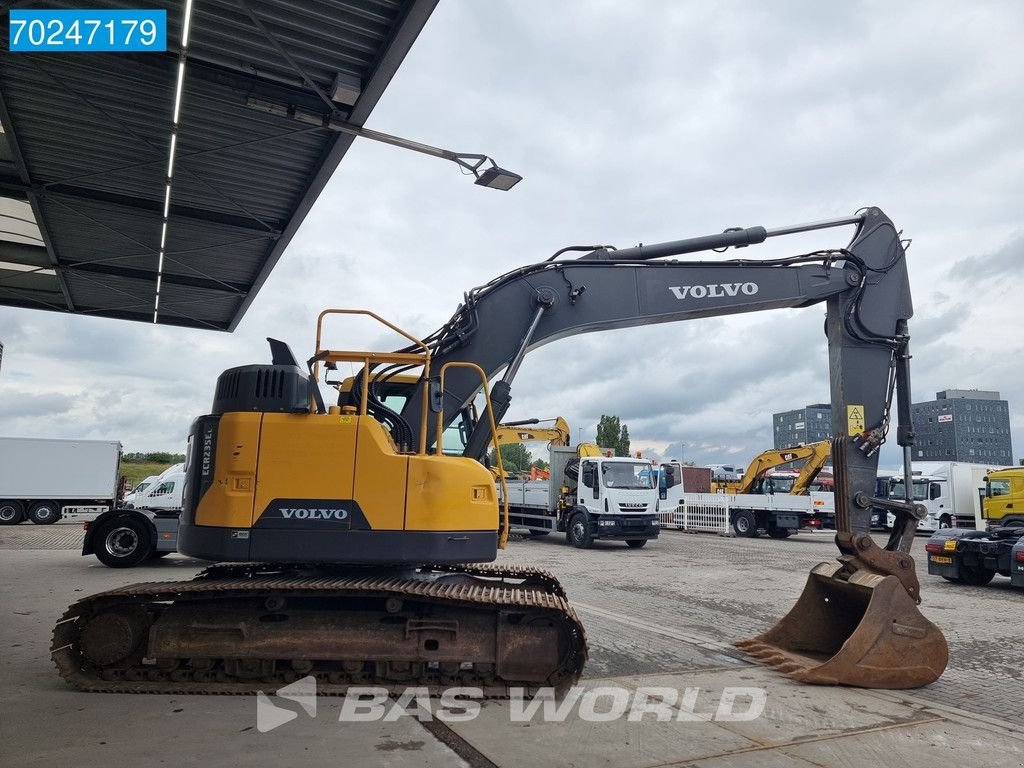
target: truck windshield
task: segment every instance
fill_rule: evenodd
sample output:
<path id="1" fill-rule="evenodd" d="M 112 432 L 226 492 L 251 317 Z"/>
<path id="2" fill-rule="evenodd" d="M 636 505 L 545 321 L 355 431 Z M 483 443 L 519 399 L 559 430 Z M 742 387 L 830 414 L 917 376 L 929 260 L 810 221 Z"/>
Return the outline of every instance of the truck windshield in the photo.
<path id="1" fill-rule="evenodd" d="M 652 475 L 649 465 L 626 463 L 602 463 L 602 474 L 605 487 L 641 490 L 653 488 Z"/>
<path id="2" fill-rule="evenodd" d="M 996 480 L 990 480 L 988 483 L 988 488 L 987 497 L 993 497 L 1010 494 L 1010 480 Z"/>
<path id="3" fill-rule="evenodd" d="M 915 481 L 913 483 L 913 499 L 917 501 L 928 500 L 929 485 L 928 481 Z M 891 482 L 889 497 L 896 499 L 905 499 L 905 489 L 903 480 L 895 480 Z"/>

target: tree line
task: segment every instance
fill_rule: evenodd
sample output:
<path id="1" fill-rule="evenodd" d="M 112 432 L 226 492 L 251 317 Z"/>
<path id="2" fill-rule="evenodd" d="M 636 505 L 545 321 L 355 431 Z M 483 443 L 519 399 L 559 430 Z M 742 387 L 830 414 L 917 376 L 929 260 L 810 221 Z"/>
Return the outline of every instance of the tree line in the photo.
<path id="1" fill-rule="evenodd" d="M 153 463 L 172 464 L 184 462 L 185 458 L 184 454 L 171 453 L 167 452 L 150 452 L 146 453 L 138 452 L 123 453 L 121 459 L 123 463 Z"/>

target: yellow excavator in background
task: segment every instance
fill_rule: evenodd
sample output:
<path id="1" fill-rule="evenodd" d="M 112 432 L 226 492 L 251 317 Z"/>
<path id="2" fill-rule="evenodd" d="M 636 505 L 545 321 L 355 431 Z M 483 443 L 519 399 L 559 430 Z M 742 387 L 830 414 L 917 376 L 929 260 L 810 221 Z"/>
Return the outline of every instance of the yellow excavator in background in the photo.
<path id="1" fill-rule="evenodd" d="M 508 511 L 499 506 L 494 479 L 482 463 L 510 403 L 512 382 L 530 349 L 573 334 L 825 302 L 833 417 L 838 561 L 816 565 L 797 604 L 777 625 L 737 646 L 798 681 L 884 688 L 912 688 L 935 681 L 945 668 L 948 652 L 943 634 L 917 608 L 921 593 L 909 549 L 922 511 L 912 500 L 873 499 L 879 450 L 887 435 L 896 391 L 906 475 L 913 436 L 909 414 L 909 330 L 912 310 L 903 244 L 893 223 L 876 207 L 839 219 L 773 229 L 753 227 L 666 243 L 625 248 L 575 247 L 505 274 L 468 292 L 449 322 L 422 340 L 400 330 L 409 343 L 394 352 L 348 351 L 323 344 L 323 320 L 352 310 L 325 311 L 319 318 L 315 348 L 304 369 L 284 343 L 271 340 L 272 363 L 233 367 L 219 376 L 210 413 L 195 420 L 189 433 L 178 547 L 183 554 L 218 562 L 190 581 L 128 585 L 74 602 L 55 627 L 51 652 L 60 673 L 72 686 L 89 691 L 181 693 L 251 693 L 313 675 L 320 694 L 344 693 L 351 686 L 442 689 L 463 685 L 497 697 L 514 688 L 563 690 L 580 678 L 587 653 L 584 631 L 555 576 L 535 568 L 491 564 L 508 537 Z M 767 260 L 695 261 L 672 258 L 683 254 L 753 245 L 772 237 L 853 225 L 856 233 L 847 247 Z M 319 386 L 321 369 L 352 362 L 362 368 L 336 405 L 325 405 Z M 880 548 L 869 535 L 872 506 L 890 510 L 897 516 L 890 541 Z M 601 499 L 605 482 L 580 468 L 575 497 Z M 585 525 L 600 525 L 600 508 L 579 511 Z M 416 377 L 413 386 L 392 387 L 402 373 Z M 485 406 L 475 420 L 472 404 L 482 390 Z M 558 258 L 571 249 L 586 251 L 577 259 Z"/>
<path id="2" fill-rule="evenodd" d="M 776 493 L 788 493 L 792 495 L 808 495 L 812 484 L 831 456 L 831 441 L 821 441 L 783 449 L 769 449 L 758 455 L 748 466 L 740 481 L 712 483 L 712 492 L 735 494 L 763 493 L 766 481 L 766 473 L 773 468 L 796 461 L 805 460 L 797 476 L 789 487 L 776 486 L 772 491 Z"/>
<path id="3" fill-rule="evenodd" d="M 498 425 L 496 436 L 498 445 L 516 443 L 546 441 L 554 445 L 569 446 L 571 442 L 571 432 L 568 424 L 562 417 L 543 421 L 553 421 L 552 427 L 535 427 L 543 420 L 536 419 L 508 422 Z"/>

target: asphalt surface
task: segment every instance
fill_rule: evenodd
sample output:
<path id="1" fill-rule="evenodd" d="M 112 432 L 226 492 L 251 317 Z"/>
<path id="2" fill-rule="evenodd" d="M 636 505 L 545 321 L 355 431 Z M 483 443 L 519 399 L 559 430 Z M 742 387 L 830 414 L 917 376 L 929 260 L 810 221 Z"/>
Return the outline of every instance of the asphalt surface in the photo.
<path id="1" fill-rule="evenodd" d="M 875 725 L 848 718 L 833 729 L 844 734 L 857 732 L 871 751 L 889 741 L 868 739 L 867 732 L 911 722 L 922 734 L 904 745 L 912 756 L 920 742 L 951 749 L 966 743 L 951 737 L 949 728 L 973 729 L 944 720 L 928 707 L 977 717 L 980 724 L 1024 723 L 1020 655 L 1024 594 L 1000 577 L 986 587 L 966 587 L 926 575 L 922 538 L 915 549 L 924 600 L 922 611 L 942 629 L 950 644 L 950 665 L 940 681 L 898 700 L 903 712 L 890 701 L 838 689 L 799 686 L 753 665 L 730 644 L 765 630 L 794 604 L 811 566 L 836 555 L 829 533 L 806 534 L 786 540 L 740 539 L 667 531 L 644 549 L 631 550 L 622 543 L 597 543 L 591 551 L 567 548 L 561 536 L 512 541 L 500 560 L 544 567 L 558 575 L 587 628 L 591 654 L 584 677 L 592 684 L 612 678 L 617 681 L 721 679 L 784 681 L 774 701 L 795 701 L 792 696 L 818 696 L 809 720 L 783 713 L 781 723 L 801 722 L 811 732 L 777 764 L 844 765 L 847 758 L 820 761 L 803 741 L 825 737 L 813 729 L 814 712 L 833 710 L 839 703 L 877 712 Z M 51 627 L 69 603 L 84 595 L 137 581 L 188 579 L 204 564 L 176 555 L 129 570 L 112 570 L 80 554 L 81 524 L 0 527 L 0 662 L 6 694 L 0 702 L 0 763 L 12 765 L 105 765 L 132 760 L 148 763 L 277 765 L 285 758 L 307 759 L 307 764 L 390 765 L 516 765 L 534 753 L 516 751 L 520 733 L 485 728 L 487 717 L 461 727 L 424 726 L 412 718 L 346 727 L 343 750 L 336 733 L 299 719 L 271 735 L 256 733 L 252 698 L 89 695 L 68 691 L 47 658 Z M 757 733 L 709 734 L 706 752 L 679 752 L 671 731 L 659 743 L 655 727 L 624 734 L 611 751 L 594 753 L 593 763 L 634 765 L 635 740 L 643 736 L 652 751 L 635 765 L 688 764 L 693 755 L 738 750 L 733 757 L 706 765 L 761 765 L 761 759 L 741 758 L 764 741 Z M 546 726 L 535 730 L 537 764 L 543 764 L 545 736 L 563 737 Z M 326 709 L 337 727 L 336 702 L 326 702 L 315 724 L 320 726 Z M 605 728 L 585 737 L 596 744 L 615 735 Z M 577 761 L 552 759 L 550 765 L 591 764 Z M 991 738 L 972 741 L 972 750 L 992 743 Z M 501 709 L 491 708 L 484 714 L 501 720 Z M 659 764 L 652 756 L 660 747 L 667 752 Z M 632 742 L 634 752 L 615 751 Z M 1007 765 L 1024 764 L 1015 756 Z"/>

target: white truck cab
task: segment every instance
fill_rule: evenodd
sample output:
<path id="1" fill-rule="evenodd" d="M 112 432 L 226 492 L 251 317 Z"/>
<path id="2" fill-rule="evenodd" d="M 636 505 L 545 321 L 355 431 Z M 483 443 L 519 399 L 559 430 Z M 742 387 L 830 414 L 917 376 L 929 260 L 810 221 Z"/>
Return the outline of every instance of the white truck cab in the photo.
<path id="1" fill-rule="evenodd" d="M 532 536 L 545 535 L 553 531 L 565 531 L 568 544 L 580 548 L 589 548 L 596 539 L 624 540 L 632 548 L 642 547 L 648 540 L 657 538 L 660 530 L 657 514 L 659 505 L 657 482 L 650 460 L 594 455 L 579 456 L 577 447 L 549 446 L 551 480 L 508 481 L 510 519 L 514 526 L 527 528 Z"/>
<path id="2" fill-rule="evenodd" d="M 985 528 L 981 521 L 981 499 L 984 495 L 985 477 L 991 468 L 986 465 L 957 462 L 915 462 L 912 466 L 912 490 L 914 502 L 924 505 L 927 510 L 927 516 L 918 522 L 917 530 L 927 532 L 956 527 L 967 528 Z M 889 497 L 900 501 L 905 498 L 904 474 L 901 469 L 891 479 L 889 485 Z M 895 518 L 890 512 L 886 519 L 889 526 L 893 525 Z"/>

